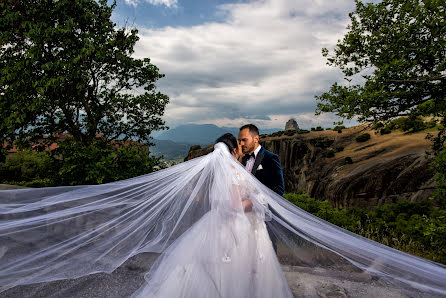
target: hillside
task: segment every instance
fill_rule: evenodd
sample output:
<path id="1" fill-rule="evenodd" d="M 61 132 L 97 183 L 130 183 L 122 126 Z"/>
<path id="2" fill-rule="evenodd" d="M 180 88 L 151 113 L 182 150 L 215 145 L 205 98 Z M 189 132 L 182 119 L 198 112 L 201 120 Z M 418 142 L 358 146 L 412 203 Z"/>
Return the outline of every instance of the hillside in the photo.
<path id="1" fill-rule="evenodd" d="M 327 199 L 335 206 L 356 206 L 366 208 L 402 200 L 419 201 L 428 199 L 435 188 L 433 176 L 429 168 L 429 160 L 426 156 L 426 152 L 430 150 L 431 142 L 426 139 L 427 132 L 423 132 L 408 134 L 401 131 L 395 131 L 385 135 L 375 134 L 376 131 L 362 125 L 345 129 L 340 134 L 336 131 L 315 131 L 305 134 L 296 134 L 292 136 L 268 137 L 261 138 L 260 143 L 267 149 L 279 155 L 282 165 L 287 192 L 305 191 L 316 199 Z M 196 157 L 212 150 L 211 148 L 204 149 L 192 148 L 186 159 Z M 371 139 L 365 142 L 358 142 L 354 139 L 362 133 L 370 133 Z"/>

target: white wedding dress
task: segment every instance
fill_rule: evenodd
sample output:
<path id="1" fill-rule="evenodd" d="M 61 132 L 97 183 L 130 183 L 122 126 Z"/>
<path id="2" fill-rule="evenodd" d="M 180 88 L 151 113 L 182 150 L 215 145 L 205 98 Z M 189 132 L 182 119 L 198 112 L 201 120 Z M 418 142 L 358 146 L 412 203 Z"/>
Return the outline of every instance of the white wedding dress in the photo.
<path id="1" fill-rule="evenodd" d="M 207 213 L 167 249 L 163 256 L 148 274 L 148 283 L 136 293 L 134 297 L 185 298 L 205 298 L 220 297 L 225 298 L 284 297 L 293 297 L 283 273 L 274 250 L 264 222 L 265 218 L 254 211 L 242 212 L 240 198 L 246 198 L 243 185 L 247 183 L 240 174 L 233 181 L 233 189 L 234 197 L 229 200 L 222 200 L 214 203 L 213 208 Z M 260 195 L 249 200 L 255 200 L 254 205 L 268 207 Z"/>

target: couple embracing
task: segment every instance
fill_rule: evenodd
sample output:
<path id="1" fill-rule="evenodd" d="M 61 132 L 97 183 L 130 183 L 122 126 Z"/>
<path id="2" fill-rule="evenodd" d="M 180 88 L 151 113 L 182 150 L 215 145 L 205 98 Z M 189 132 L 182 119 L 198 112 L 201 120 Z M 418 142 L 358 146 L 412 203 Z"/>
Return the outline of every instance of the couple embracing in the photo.
<path id="1" fill-rule="evenodd" d="M 276 240 L 273 234 L 267 227 L 266 222 L 271 221 L 271 212 L 268 207 L 269 196 L 274 195 L 268 188 L 280 195 L 284 193 L 284 185 L 280 162 L 278 156 L 268 151 L 259 144 L 259 131 L 255 125 L 249 124 L 240 128 L 238 140 L 230 133 L 225 134 L 217 139 L 212 153 L 204 157 L 203 176 L 204 192 L 194 201 L 202 206 L 203 198 L 209 199 L 208 209 L 199 220 L 195 223 L 172 244 L 168 247 L 146 277 L 147 283 L 134 294 L 135 297 L 156 297 L 209 298 L 220 297 L 228 298 L 293 297 L 276 255 Z M 204 181 L 212 176 L 210 185 Z"/>
<path id="2" fill-rule="evenodd" d="M 235 138 L 229 133 L 224 135 L 217 140 L 216 143 L 221 141 L 225 142 L 228 147 L 234 147 L 231 152 L 245 167 L 247 171 L 251 173 L 263 184 L 275 192 L 280 195 L 284 195 L 284 183 L 280 160 L 278 156 L 262 147 L 259 143 L 259 130 L 254 124 L 248 124 L 241 127 L 238 136 L 238 147 L 233 146 L 237 145 Z"/>

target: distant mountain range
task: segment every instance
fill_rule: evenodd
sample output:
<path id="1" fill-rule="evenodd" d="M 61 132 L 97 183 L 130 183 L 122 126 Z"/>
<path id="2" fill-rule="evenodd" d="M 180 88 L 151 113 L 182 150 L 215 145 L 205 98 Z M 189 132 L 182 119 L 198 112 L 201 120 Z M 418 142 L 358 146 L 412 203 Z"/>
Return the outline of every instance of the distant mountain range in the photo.
<path id="1" fill-rule="evenodd" d="M 152 152 L 157 156 L 163 155 L 166 160 L 174 160 L 186 157 L 189 149 L 191 145 L 199 145 L 204 147 L 214 143 L 217 138 L 225 133 L 231 133 L 237 137 L 239 131 L 239 127 L 221 127 L 211 124 L 189 124 L 185 125 L 182 125 L 169 130 L 155 133 L 153 135 L 155 146 L 151 148 Z M 274 128 L 272 129 L 261 129 L 260 134 L 268 134 L 282 130 L 278 128 Z"/>

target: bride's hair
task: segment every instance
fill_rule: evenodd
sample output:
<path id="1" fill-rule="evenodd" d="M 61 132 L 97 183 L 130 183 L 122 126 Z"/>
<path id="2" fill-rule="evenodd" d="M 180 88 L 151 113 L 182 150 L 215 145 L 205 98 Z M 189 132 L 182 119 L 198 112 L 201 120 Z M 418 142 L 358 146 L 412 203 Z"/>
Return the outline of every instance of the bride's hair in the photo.
<path id="1" fill-rule="evenodd" d="M 236 147 L 237 149 L 237 139 L 230 133 L 225 133 L 225 134 L 219 137 L 215 142 L 215 144 L 219 143 L 220 142 L 224 143 L 228 148 L 231 154 Z"/>

